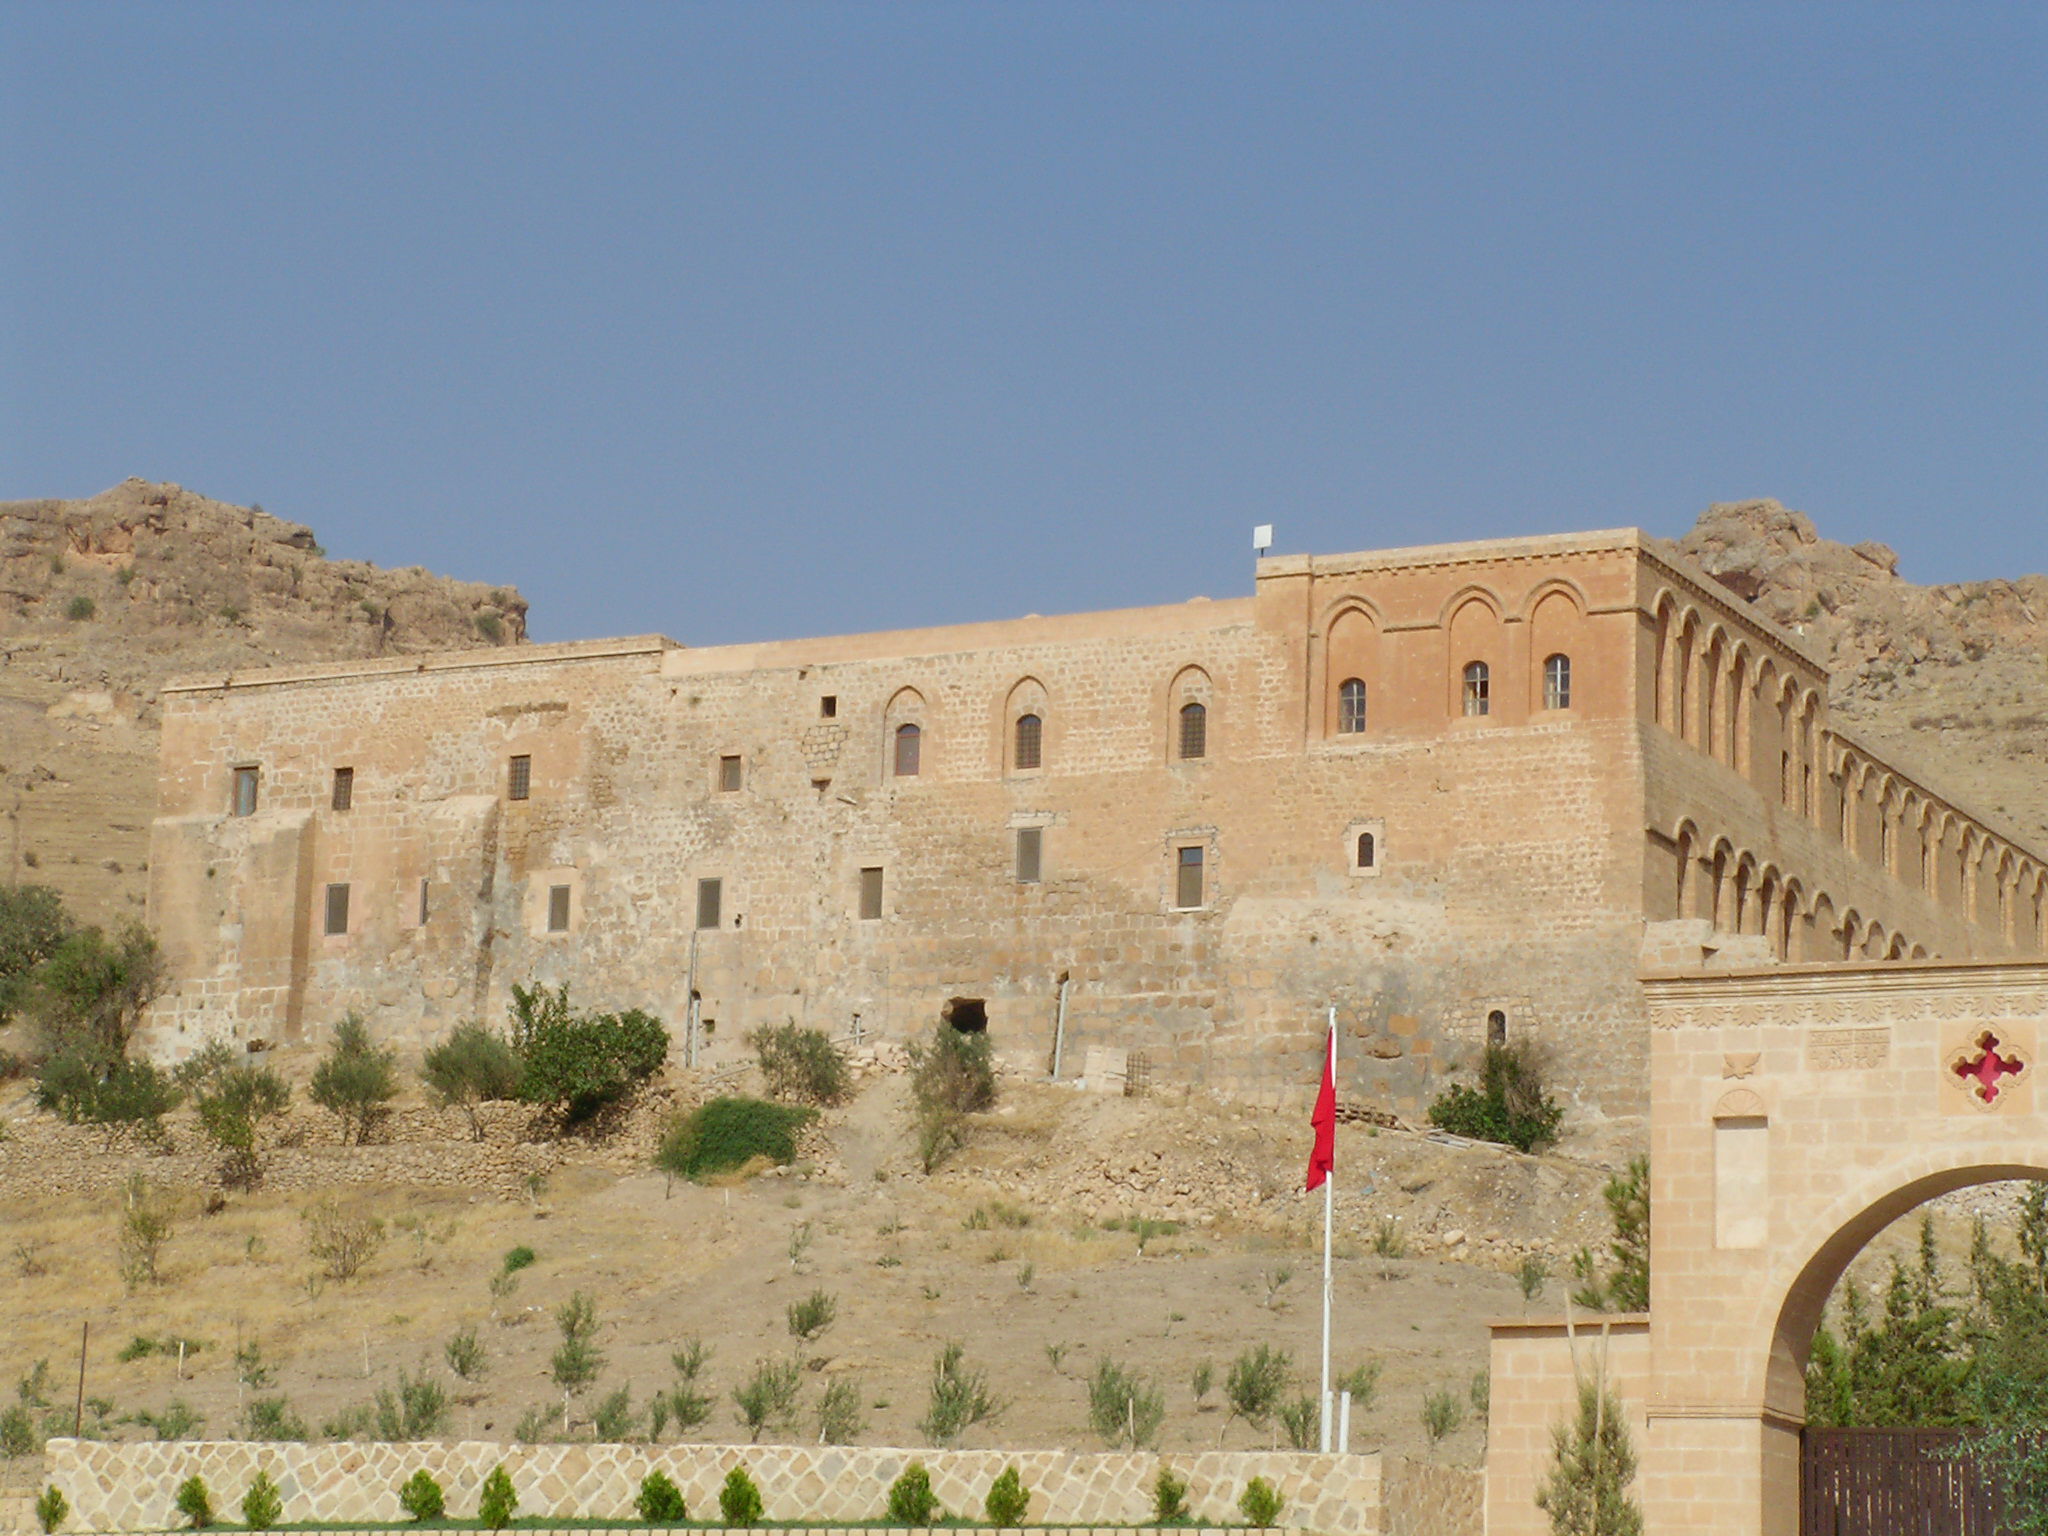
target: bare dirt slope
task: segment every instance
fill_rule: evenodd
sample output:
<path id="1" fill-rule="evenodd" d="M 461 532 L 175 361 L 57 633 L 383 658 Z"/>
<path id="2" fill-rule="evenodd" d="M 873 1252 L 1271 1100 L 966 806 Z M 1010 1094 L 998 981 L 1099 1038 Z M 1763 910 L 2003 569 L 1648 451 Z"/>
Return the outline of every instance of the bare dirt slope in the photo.
<path id="1" fill-rule="evenodd" d="M 2001 822 L 2032 848 L 2048 848 L 2048 575 L 1921 587 L 1899 574 L 1896 552 L 1878 542 L 1847 545 L 1821 536 L 1808 516 L 1768 499 L 1711 505 L 1675 547 L 1773 619 L 1813 639 L 1830 658 L 1835 677 L 1830 705 L 1836 719 L 1908 770 L 1938 754 L 1938 769 L 1928 776 L 1972 810 Z"/>
<path id="2" fill-rule="evenodd" d="M 669 1355 L 691 1335 L 711 1343 L 712 1418 L 691 1439 L 745 1440 L 731 1392 L 764 1358 L 802 1361 L 802 1413 L 775 1437 L 816 1438 L 813 1410 L 828 1381 L 858 1380 L 865 1444 L 919 1444 L 933 1355 L 956 1340 L 1007 1408 L 966 1444 L 1090 1447 L 1086 1379 L 1111 1359 L 1164 1389 L 1166 1449 L 1265 1444 L 1279 1431 L 1230 1421 L 1222 1386 L 1233 1357 L 1261 1342 L 1292 1356 L 1296 1391 L 1313 1388 L 1318 1345 L 1320 1204 L 1299 1190 L 1308 1137 L 1299 1117 L 1236 1109 L 1197 1095 L 1181 1101 L 1124 1100 L 1010 1078 L 959 1161 L 927 1178 L 910 1157 L 903 1076 L 873 1078 L 852 1105 L 833 1111 L 797 1169 L 714 1188 L 677 1184 L 606 1157 L 563 1162 L 532 1195 L 414 1186 L 341 1188 L 344 1205 L 422 1225 L 389 1241 L 355 1280 L 325 1280 L 307 1246 L 303 1196 L 261 1191 L 205 1216 L 199 1190 L 186 1190 L 160 1284 L 124 1288 L 117 1269 L 118 1197 L 0 1196 L 0 1314 L 8 1317 L 0 1388 L 45 1357 L 73 1372 L 81 1321 L 95 1338 L 87 1389 L 123 1415 L 185 1401 L 216 1437 L 234 1431 L 241 1398 L 283 1394 L 314 1428 L 409 1373 L 429 1373 L 455 1391 L 441 1348 L 457 1327 L 476 1324 L 490 1355 L 489 1373 L 449 1430 L 506 1438 L 528 1412 L 564 1401 L 550 1379 L 554 1310 L 579 1289 L 598 1303 L 606 1370 L 570 1407 L 580 1426 L 603 1395 L 629 1383 L 636 1406 L 675 1381 Z M 1376 1402 L 1359 1413 L 1353 1445 L 1424 1451 L 1419 1409 L 1426 1392 L 1453 1392 L 1469 1420 L 1438 1453 L 1475 1462 L 1484 1444 L 1469 1395 L 1486 1362 L 1486 1319 L 1524 1310 L 1512 1268 L 1531 1252 L 1562 1273 L 1568 1248 L 1604 1237 L 1599 1168 L 1575 1158 L 1446 1146 L 1415 1133 L 1347 1127 L 1341 1131 L 1336 1313 L 1338 1369 L 1379 1362 Z M 836 1298 L 837 1321 L 810 1345 L 789 1336 L 787 1308 L 817 1289 Z M 175 1358 L 115 1359 L 134 1336 L 200 1339 L 181 1381 Z M 539 1256 L 506 1297 L 489 1289 L 506 1251 L 523 1243 Z M 236 1340 L 259 1345 L 270 1384 L 237 1387 Z M 1399 1236 L 1400 1258 L 1375 1253 L 1381 1223 Z M 1194 1375 L 1206 1361 L 1214 1382 L 1198 1403 Z M 1128 1216 L 1179 1219 L 1141 1233 Z M 25 1134 L 25 1103 L 0 1106 Z M 1538 1308 L 1557 1307 L 1562 1282 L 1552 1281 Z M 110 1432 L 147 1438 L 132 1422 Z"/>
<path id="3" fill-rule="evenodd" d="M 0 502 L 0 879 L 49 883 L 87 920 L 101 922 L 139 914 L 156 773 L 158 686 L 171 675 L 304 661 L 518 643 L 524 638 L 526 603 L 513 589 L 453 581 L 416 568 L 396 571 L 325 557 L 309 528 L 169 485 L 133 479 L 90 499 Z"/>

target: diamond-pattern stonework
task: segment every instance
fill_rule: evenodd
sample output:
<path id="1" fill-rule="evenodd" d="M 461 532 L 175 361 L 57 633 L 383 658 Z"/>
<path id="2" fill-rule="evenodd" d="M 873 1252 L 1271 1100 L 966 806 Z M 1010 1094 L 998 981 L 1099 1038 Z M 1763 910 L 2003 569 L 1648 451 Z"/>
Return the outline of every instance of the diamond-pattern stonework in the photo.
<path id="1" fill-rule="evenodd" d="M 768 1520 L 814 1522 L 821 1529 L 882 1518 L 889 1486 L 913 1460 L 926 1465 L 939 1501 L 956 1514 L 979 1516 L 989 1487 L 1006 1466 L 1015 1465 L 1032 1498 L 1028 1516 L 1036 1525 L 1077 1528 L 1127 1527 L 1150 1523 L 1152 1488 L 1162 1463 L 1188 1480 L 1188 1503 L 1196 1520 L 1223 1527 L 1242 1523 L 1235 1503 L 1251 1476 L 1266 1476 L 1285 1497 L 1284 1526 L 1328 1536 L 1478 1536 L 1479 1476 L 1475 1471 L 1414 1465 L 1381 1455 L 1329 1456 L 1287 1452 L 1211 1452 L 1188 1456 L 782 1446 L 503 1445 L 479 1442 L 312 1445 L 236 1442 L 108 1444 L 58 1439 L 47 1445 L 47 1480 L 63 1490 L 74 1509 L 68 1531 L 139 1533 L 176 1527 L 175 1488 L 195 1472 L 204 1479 L 220 1509 L 232 1511 L 259 1470 L 278 1483 L 287 1521 L 333 1523 L 402 1521 L 396 1490 L 422 1467 L 443 1484 L 451 1517 L 473 1518 L 483 1477 L 501 1462 L 512 1478 L 522 1515 L 630 1519 L 640 1480 L 657 1467 L 677 1482 L 694 1517 L 714 1516 L 719 1489 L 732 1466 L 743 1465 L 760 1488 Z"/>

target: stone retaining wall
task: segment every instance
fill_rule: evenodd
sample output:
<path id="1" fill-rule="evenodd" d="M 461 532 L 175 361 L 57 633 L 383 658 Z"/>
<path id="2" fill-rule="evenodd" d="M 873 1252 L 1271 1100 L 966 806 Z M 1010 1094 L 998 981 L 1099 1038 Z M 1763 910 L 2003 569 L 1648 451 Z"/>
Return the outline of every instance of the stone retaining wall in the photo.
<path id="1" fill-rule="evenodd" d="M 508 1445 L 480 1442 L 315 1445 L 237 1442 L 103 1443 L 56 1439 L 47 1444 L 47 1480 L 63 1491 L 74 1509 L 67 1530 L 102 1532 L 166 1530 L 182 1523 L 173 1504 L 178 1483 L 197 1473 L 229 1520 L 257 1471 L 267 1471 L 280 1487 L 286 1521 L 336 1523 L 402 1521 L 396 1490 L 406 1477 L 424 1467 L 443 1484 L 452 1518 L 473 1518 L 482 1480 L 502 1462 L 519 1496 L 519 1514 L 608 1520 L 634 1517 L 634 1496 L 648 1471 L 663 1469 L 680 1487 L 691 1515 L 701 1519 L 717 1511 L 717 1493 L 731 1467 L 743 1464 L 761 1491 L 767 1520 L 835 1526 L 883 1518 L 889 1486 L 912 1460 L 927 1466 L 937 1498 L 950 1512 L 978 1518 L 990 1485 L 1006 1466 L 1015 1465 L 1031 1498 L 1027 1519 L 1036 1524 L 1095 1527 L 1143 1525 L 1152 1519 L 1152 1488 L 1162 1464 L 1187 1479 L 1190 1514 L 1207 1525 L 1240 1525 L 1237 1499 L 1251 1476 L 1266 1476 L 1284 1496 L 1283 1524 L 1327 1536 L 1479 1536 L 1479 1472 L 1417 1465 L 1392 1457 L 1213 1451 L 1184 1456 L 983 1450 L 925 1451 L 855 1447 L 740 1446 Z"/>

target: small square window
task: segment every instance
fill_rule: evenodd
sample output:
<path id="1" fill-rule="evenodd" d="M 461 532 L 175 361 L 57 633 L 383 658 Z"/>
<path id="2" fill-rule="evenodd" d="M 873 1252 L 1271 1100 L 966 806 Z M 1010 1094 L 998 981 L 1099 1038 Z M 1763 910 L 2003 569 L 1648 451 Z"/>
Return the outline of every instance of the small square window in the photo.
<path id="1" fill-rule="evenodd" d="M 553 885 L 549 887 L 547 928 L 549 932 L 567 932 L 570 926 L 571 904 L 571 887 L 567 885 Z"/>
<path id="2" fill-rule="evenodd" d="M 346 883 L 329 883 L 325 889 L 325 914 L 324 933 L 330 936 L 345 935 L 349 931 L 350 897 L 350 886 Z"/>
<path id="3" fill-rule="evenodd" d="M 702 931 L 720 928 L 722 917 L 722 880 L 718 878 L 699 879 L 697 887 L 696 927 Z"/>
<path id="4" fill-rule="evenodd" d="M 342 812 L 349 811 L 352 807 L 353 781 L 353 769 L 348 767 L 334 769 L 333 776 L 331 798 L 331 810 Z"/>
<path id="5" fill-rule="evenodd" d="M 823 695 L 820 699 L 819 718 L 830 719 L 836 718 L 838 701 L 836 695 Z"/>
<path id="6" fill-rule="evenodd" d="M 253 765 L 234 768 L 232 809 L 235 816 L 242 817 L 253 815 L 257 808 L 260 769 Z"/>
<path id="7" fill-rule="evenodd" d="M 719 788 L 721 792 L 736 792 L 742 788 L 743 776 L 742 758 L 738 755 L 722 755 L 719 760 Z"/>
<path id="8" fill-rule="evenodd" d="M 1199 845 L 1179 847 L 1176 851 L 1176 907 L 1184 910 L 1201 908 L 1204 904 L 1204 876 L 1205 850 Z"/>
<path id="9" fill-rule="evenodd" d="M 515 801 L 529 800 L 531 784 L 531 756 L 522 754 L 510 757 L 508 776 L 508 798 Z"/>
<path id="10" fill-rule="evenodd" d="M 859 915 L 862 920 L 878 920 L 883 916 L 884 872 L 881 867 L 868 867 L 860 870 Z"/>
<path id="11" fill-rule="evenodd" d="M 1043 837 L 1043 829 L 1037 827 L 1017 828 L 1016 837 L 1015 861 L 1016 879 L 1019 883 L 1037 883 L 1041 881 Z"/>

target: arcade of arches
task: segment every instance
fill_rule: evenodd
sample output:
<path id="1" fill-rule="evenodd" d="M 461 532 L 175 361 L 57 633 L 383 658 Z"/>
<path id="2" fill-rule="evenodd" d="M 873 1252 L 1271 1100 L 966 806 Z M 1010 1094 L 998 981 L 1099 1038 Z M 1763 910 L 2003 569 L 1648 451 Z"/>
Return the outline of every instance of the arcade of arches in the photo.
<path id="1" fill-rule="evenodd" d="M 1649 1536 L 1796 1536 L 1805 1361 L 1829 1294 L 1849 1263 L 1875 1234 L 1920 1203 L 1951 1190 L 2008 1178 L 2048 1178 L 2048 1104 L 2033 1082 L 2048 1029 L 2048 963 L 1793 966 L 1645 978 L 1651 1029 L 1652 1311 L 1578 1330 L 1578 1358 L 1595 1348 L 1635 1430 L 1640 1467 L 1636 1490 Z M 1565 1414 L 1573 1374 L 1560 1324 L 1496 1324 L 1487 1524 L 1491 1536 L 1537 1536 L 1548 1528 L 1532 1497 L 1549 1464 L 1549 1423 Z"/>

